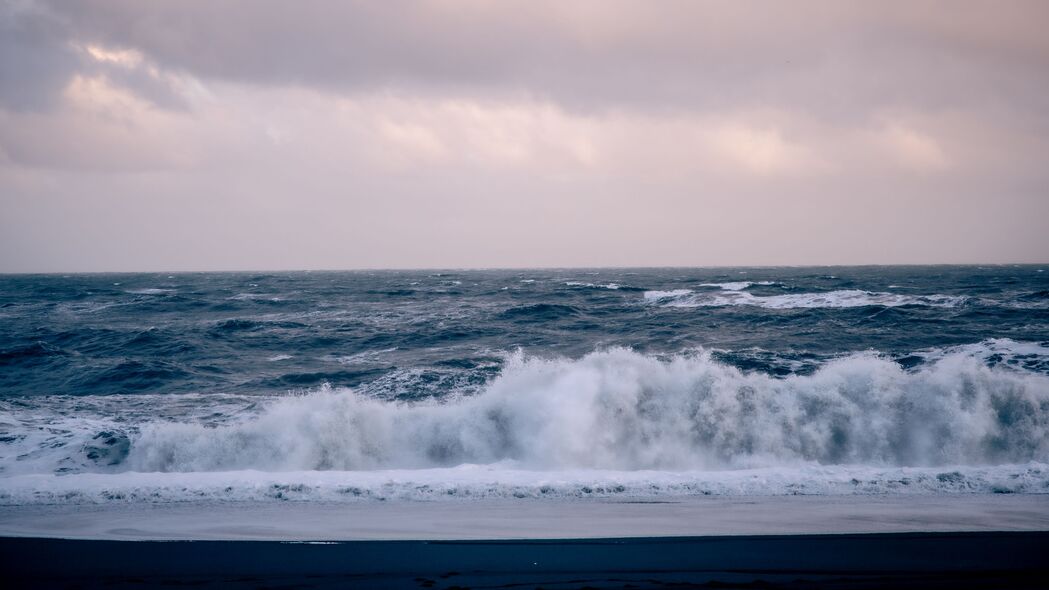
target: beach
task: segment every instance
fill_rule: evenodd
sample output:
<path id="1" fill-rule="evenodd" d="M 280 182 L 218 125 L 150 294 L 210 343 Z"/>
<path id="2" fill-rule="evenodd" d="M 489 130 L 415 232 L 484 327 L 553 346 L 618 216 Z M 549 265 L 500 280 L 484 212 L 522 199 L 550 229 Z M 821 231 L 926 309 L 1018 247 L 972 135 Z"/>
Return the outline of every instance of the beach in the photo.
<path id="1" fill-rule="evenodd" d="M 177 586 L 253 588 L 294 587 L 416 588 L 491 587 L 595 588 L 718 587 L 965 587 L 1042 587 L 1049 571 L 1044 558 L 1049 542 L 1049 495 L 961 495 L 934 497 L 838 497 L 684 498 L 669 502 L 635 501 L 492 501 L 425 503 L 165 505 L 3 507 L 0 511 L 0 544 L 5 577 L 19 587 L 123 588 Z"/>
<path id="2" fill-rule="evenodd" d="M 598 269 L 13 276 L 0 279 L 5 334 L 0 379 L 0 556 L 3 587 L 116 588 L 687 588 L 1045 587 L 1049 524 L 1049 333 L 1041 327 L 1048 284 L 1042 267 L 956 267 Z"/>

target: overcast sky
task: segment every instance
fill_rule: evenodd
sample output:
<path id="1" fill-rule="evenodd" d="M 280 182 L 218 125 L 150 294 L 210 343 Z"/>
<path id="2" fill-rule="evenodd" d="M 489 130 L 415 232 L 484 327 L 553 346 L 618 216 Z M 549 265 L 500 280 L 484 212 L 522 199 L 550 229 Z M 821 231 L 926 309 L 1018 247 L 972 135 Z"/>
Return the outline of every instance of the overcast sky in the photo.
<path id="1" fill-rule="evenodd" d="M 0 1 L 0 272 L 550 266 L 649 266 L 1001 262 L 1046 262 L 1049 254 L 1049 2 L 861 2 L 377 1 Z"/>

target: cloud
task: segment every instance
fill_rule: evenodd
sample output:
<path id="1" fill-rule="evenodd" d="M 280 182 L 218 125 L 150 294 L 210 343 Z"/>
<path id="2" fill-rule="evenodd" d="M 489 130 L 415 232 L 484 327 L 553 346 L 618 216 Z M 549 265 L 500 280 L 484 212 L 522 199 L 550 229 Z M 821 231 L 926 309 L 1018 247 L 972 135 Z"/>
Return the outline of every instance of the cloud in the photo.
<path id="1" fill-rule="evenodd" d="M 716 150 L 751 172 L 762 175 L 785 173 L 800 173 L 820 167 L 820 163 L 804 146 L 786 141 L 778 130 L 729 125 L 718 130 L 713 139 Z"/>
<path id="2" fill-rule="evenodd" d="M 48 109 L 60 95 L 69 78 L 75 74 L 81 66 L 81 57 L 66 43 L 70 33 L 63 20 L 42 6 L 26 2 L 5 2 L 0 5 L 0 106 L 17 111 L 36 111 Z"/>
<path id="3" fill-rule="evenodd" d="M 307 86 L 339 93 L 394 88 L 402 91 L 453 94 L 524 92 L 574 108 L 636 107 L 721 108 L 767 95 L 794 109 L 810 107 L 843 116 L 891 101 L 926 106 L 948 103 L 973 105 L 1046 85 L 1040 72 L 1049 66 L 1049 44 L 1035 23 L 1049 19 L 1049 7 L 1042 2 L 952 3 L 948 18 L 941 3 L 875 4 L 859 2 L 727 3 L 664 2 L 657 11 L 646 3 L 615 0 L 475 2 L 433 0 L 376 2 L 296 2 L 228 0 L 209 4 L 204 15 L 198 5 L 172 0 L 154 2 L 86 0 L 78 3 L 48 2 L 49 9 L 67 21 L 80 42 L 140 50 L 164 68 L 205 79 L 267 85 Z M 1025 106 L 1044 112 L 1047 107 L 1031 103 Z"/>
<path id="4" fill-rule="evenodd" d="M 950 167 L 951 163 L 940 144 L 931 136 L 898 124 L 891 124 L 883 130 L 883 140 L 888 148 L 902 165 L 920 171 L 939 171 Z"/>
<path id="5" fill-rule="evenodd" d="M 484 2 L 480 1 L 286 2 L 228 0 L 205 5 L 175 1 L 22 1 L 0 4 L 0 269 L 174 268 L 891 262 L 1033 259 L 1049 249 L 1041 219 L 1049 215 L 1049 72 L 1049 41 L 1038 28 L 1049 10 L 1041 2 L 969 3 L 926 3 L 730 3 L 593 1 Z"/>
<path id="6" fill-rule="evenodd" d="M 435 132 L 425 126 L 401 123 L 385 120 L 380 123 L 380 134 L 390 145 L 393 158 L 402 159 L 411 165 L 418 159 L 425 161 L 438 161 L 446 159 L 449 155 L 449 150 Z"/>

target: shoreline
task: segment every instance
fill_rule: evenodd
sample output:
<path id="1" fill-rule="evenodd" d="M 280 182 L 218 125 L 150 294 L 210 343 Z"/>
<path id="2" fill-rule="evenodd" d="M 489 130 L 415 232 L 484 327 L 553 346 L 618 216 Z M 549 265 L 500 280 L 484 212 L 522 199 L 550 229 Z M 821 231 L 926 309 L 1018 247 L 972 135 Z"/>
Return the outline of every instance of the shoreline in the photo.
<path id="1" fill-rule="evenodd" d="M 7 588 L 142 588 L 191 586 L 201 588 L 540 588 L 547 589 L 732 588 L 1041 588 L 1049 577 L 1049 495 L 872 496 L 694 497 L 669 499 L 508 500 L 329 503 L 209 503 L 0 507 L 0 566 Z"/>
<path id="2" fill-rule="evenodd" d="M 456 540 L 600 538 L 895 533 L 1049 531 L 1049 494 L 955 494 L 920 496 L 880 496 L 668 497 L 660 501 L 651 498 L 437 501 L 376 501 L 333 503 L 297 502 L 210 502 L 159 504 L 49 505 L 0 506 L 0 536 L 109 540 L 270 540 L 279 541 Z"/>

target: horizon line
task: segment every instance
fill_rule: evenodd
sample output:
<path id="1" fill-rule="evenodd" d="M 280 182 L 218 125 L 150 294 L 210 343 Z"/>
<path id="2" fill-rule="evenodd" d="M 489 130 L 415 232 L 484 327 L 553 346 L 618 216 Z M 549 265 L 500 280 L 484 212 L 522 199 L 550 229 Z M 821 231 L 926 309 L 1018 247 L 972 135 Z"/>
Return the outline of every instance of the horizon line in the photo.
<path id="1" fill-rule="evenodd" d="M 246 273 L 376 272 L 437 272 L 444 271 L 467 272 L 500 271 L 550 271 L 573 270 L 634 270 L 685 269 L 753 269 L 804 268 L 908 267 L 937 267 L 1030 266 L 1049 265 L 1049 261 L 1039 262 L 977 262 L 955 263 L 868 263 L 846 264 L 796 264 L 704 265 L 627 265 L 623 266 L 609 265 L 585 266 L 515 266 L 377 267 L 336 268 L 332 267 L 268 269 L 249 268 L 237 269 L 190 269 L 174 270 L 168 269 L 146 270 L 87 270 L 65 271 L 0 271 L 0 276 L 29 275 L 166 274 Z"/>

